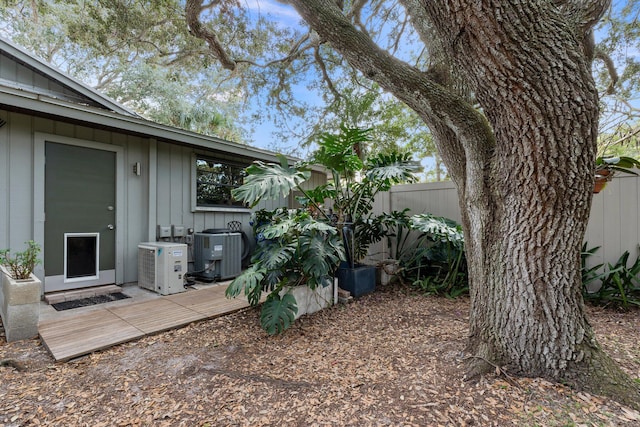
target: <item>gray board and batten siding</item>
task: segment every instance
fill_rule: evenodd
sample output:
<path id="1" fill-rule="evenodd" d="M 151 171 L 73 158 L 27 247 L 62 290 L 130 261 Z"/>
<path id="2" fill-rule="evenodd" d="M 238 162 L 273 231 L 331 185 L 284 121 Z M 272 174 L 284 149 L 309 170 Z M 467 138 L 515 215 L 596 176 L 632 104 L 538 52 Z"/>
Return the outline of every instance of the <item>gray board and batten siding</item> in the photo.
<path id="1" fill-rule="evenodd" d="M 47 142 L 110 152 L 116 157 L 116 192 L 114 225 L 116 253 L 115 266 L 115 283 L 137 282 L 137 247 L 140 242 L 155 241 L 157 225 L 179 225 L 199 231 L 209 228 L 225 228 L 230 221 L 241 221 L 243 231 L 250 235 L 250 210 L 242 207 L 197 207 L 194 198 L 196 156 L 204 156 L 248 164 L 255 160 L 278 161 L 274 153 L 149 122 L 140 118 L 79 84 L 72 81 L 56 82 L 40 70 L 36 72 L 27 65 L 35 66 L 28 57 L 20 59 L 18 50 L 15 57 L 3 54 L 0 58 L 0 248 L 23 249 L 27 240 L 35 240 L 47 250 L 45 240 L 45 155 Z M 291 199 L 282 198 L 256 207 L 270 209 L 290 205 Z M 326 182 L 326 175 L 320 171 L 313 171 L 313 185 Z M 41 279 L 45 277 L 44 265 L 39 265 L 35 272 Z M 0 39 L 0 47 L 5 46 Z"/>
<path id="2" fill-rule="evenodd" d="M 0 85 L 10 87 L 46 97 L 89 106 L 97 108 L 102 108 L 122 114 L 134 117 L 139 117 L 135 113 L 120 105 L 93 89 L 85 85 L 44 62 L 34 57 L 21 48 L 0 37 Z"/>
<path id="3" fill-rule="evenodd" d="M 25 241 L 32 239 L 44 244 L 44 146 L 46 141 L 90 147 L 117 147 L 120 174 L 117 208 L 118 216 L 116 230 L 117 234 L 116 283 L 136 282 L 137 278 L 137 246 L 140 242 L 156 240 L 156 225 L 181 225 L 199 231 L 209 228 L 225 228 L 230 221 L 241 221 L 244 232 L 251 234 L 250 220 L 251 210 L 240 208 L 210 208 L 193 210 L 192 184 L 195 154 L 217 154 L 203 149 L 196 149 L 126 134 L 66 123 L 55 120 L 0 110 L 0 118 L 7 123 L 0 130 L 0 248 L 23 248 Z M 289 199 L 282 198 L 255 207 L 270 209 L 289 205 Z M 315 172 L 312 179 L 317 183 L 324 179 L 324 174 Z M 139 177 L 133 171 L 134 163 L 140 163 L 142 172 Z M 36 269 L 37 276 L 44 277 L 43 265 Z"/>

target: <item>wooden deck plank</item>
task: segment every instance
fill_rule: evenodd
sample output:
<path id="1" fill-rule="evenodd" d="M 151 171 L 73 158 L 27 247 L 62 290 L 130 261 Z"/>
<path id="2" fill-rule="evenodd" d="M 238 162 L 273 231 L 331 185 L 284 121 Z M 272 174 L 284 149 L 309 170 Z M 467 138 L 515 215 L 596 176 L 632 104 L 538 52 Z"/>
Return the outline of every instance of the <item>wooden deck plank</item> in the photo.
<path id="1" fill-rule="evenodd" d="M 70 316 L 66 315 L 58 319 L 42 322 L 39 326 L 39 332 L 45 346 L 57 361 L 64 361 L 154 333 L 186 325 L 194 321 L 221 316 L 248 307 L 246 296 L 228 300 L 224 294 L 226 286 L 220 285 L 152 299 L 146 301 L 115 305 Z"/>
<path id="2" fill-rule="evenodd" d="M 215 317 L 249 307 L 246 297 L 240 297 L 232 299 L 226 298 L 225 294 L 226 286 L 214 286 L 210 288 L 199 290 L 196 292 L 189 292 L 167 296 L 165 298 L 194 311 L 200 313 L 207 318 Z"/>
<path id="3" fill-rule="evenodd" d="M 204 318 L 202 314 L 188 308 L 182 306 L 164 298 L 159 298 L 154 300 L 111 308 L 107 308 L 110 312 L 117 316 L 129 324 L 147 334 L 154 333 L 185 325 Z"/>
<path id="4" fill-rule="evenodd" d="M 204 302 L 189 307 L 190 309 L 199 313 L 206 318 L 211 318 L 237 311 L 249 307 L 249 302 L 238 299 L 234 300 Z"/>
<path id="5" fill-rule="evenodd" d="M 118 344 L 142 337 L 144 333 L 106 310 L 99 310 L 56 321 L 52 321 L 39 325 L 39 334 L 44 344 L 56 361 L 64 361 Z"/>
<path id="6" fill-rule="evenodd" d="M 211 286 L 213 287 L 193 291 L 189 291 L 177 294 L 170 295 L 163 297 L 163 298 L 181 305 L 187 307 L 200 304 L 204 302 L 217 301 L 223 302 L 227 299 L 224 294 L 227 286 Z"/>

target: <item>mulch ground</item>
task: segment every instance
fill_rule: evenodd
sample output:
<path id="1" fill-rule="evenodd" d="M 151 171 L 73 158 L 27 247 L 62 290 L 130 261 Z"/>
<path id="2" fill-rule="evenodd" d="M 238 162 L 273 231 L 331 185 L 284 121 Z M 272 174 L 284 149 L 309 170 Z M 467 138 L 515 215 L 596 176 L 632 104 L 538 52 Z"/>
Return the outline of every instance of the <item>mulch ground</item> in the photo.
<path id="1" fill-rule="evenodd" d="M 568 389 L 564 386 L 535 378 L 509 378 L 493 374 L 475 382 L 464 381 L 463 356 L 468 318 L 468 299 L 451 300 L 419 295 L 407 290 L 387 288 L 346 305 L 340 305 L 301 319 L 283 335 L 269 338 L 259 327 L 259 310 L 250 309 L 217 319 L 195 323 L 184 328 L 144 338 L 66 363 L 55 363 L 37 339 L 7 344 L 0 335 L 0 359 L 11 360 L 8 366 L 0 367 L 0 426 L 60 425 L 65 426 L 294 426 L 333 425 L 450 426 L 609 426 L 640 426 L 640 414 L 613 401 Z M 640 311 L 623 313 L 589 307 L 590 319 L 604 347 L 634 379 L 640 377 Z"/>

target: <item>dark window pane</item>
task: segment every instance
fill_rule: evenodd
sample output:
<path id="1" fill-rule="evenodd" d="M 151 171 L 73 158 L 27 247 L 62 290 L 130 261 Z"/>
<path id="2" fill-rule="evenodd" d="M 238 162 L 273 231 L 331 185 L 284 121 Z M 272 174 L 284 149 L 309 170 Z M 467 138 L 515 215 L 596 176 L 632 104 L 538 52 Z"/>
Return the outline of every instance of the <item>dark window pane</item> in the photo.
<path id="1" fill-rule="evenodd" d="M 240 165 L 212 159 L 197 158 L 197 206 L 243 206 L 242 202 L 234 200 L 231 195 L 231 190 L 242 185 L 246 173 L 245 171 L 246 165 Z"/>

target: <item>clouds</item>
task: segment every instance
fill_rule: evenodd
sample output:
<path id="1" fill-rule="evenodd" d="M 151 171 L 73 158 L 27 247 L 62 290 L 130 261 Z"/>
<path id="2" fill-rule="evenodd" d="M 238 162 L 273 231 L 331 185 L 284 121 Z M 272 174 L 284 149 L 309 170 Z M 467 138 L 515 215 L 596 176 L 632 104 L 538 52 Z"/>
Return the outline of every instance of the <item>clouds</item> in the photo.
<path id="1" fill-rule="evenodd" d="M 252 13 L 269 15 L 278 20 L 280 20 L 286 23 L 297 24 L 301 19 L 293 7 L 277 0 L 244 0 L 245 7 Z"/>

